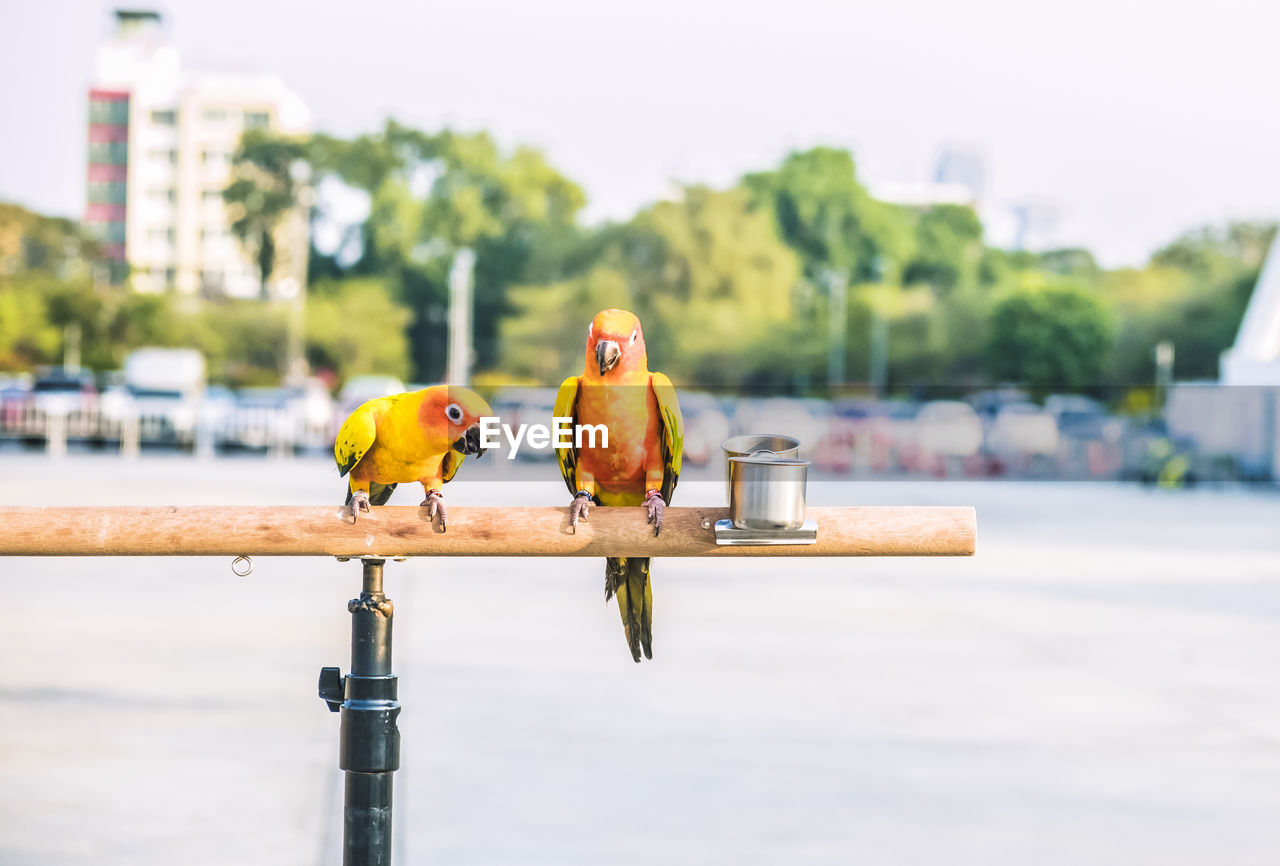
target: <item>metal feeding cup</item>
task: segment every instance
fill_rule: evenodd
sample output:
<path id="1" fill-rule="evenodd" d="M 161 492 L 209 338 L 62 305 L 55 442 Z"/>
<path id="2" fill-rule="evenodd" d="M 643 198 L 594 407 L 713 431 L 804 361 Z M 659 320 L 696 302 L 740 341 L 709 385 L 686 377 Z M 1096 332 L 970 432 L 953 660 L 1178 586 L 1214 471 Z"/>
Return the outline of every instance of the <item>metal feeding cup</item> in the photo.
<path id="1" fill-rule="evenodd" d="M 736 437 L 724 443 L 727 458 L 730 519 L 717 521 L 715 531 L 717 544 L 811 544 L 816 542 L 817 526 L 815 521 L 805 519 L 807 473 L 810 462 L 797 458 L 799 442 L 791 437 L 773 436 Z M 735 448 L 757 446 L 746 454 L 734 454 Z M 770 444 L 780 446 L 780 451 L 761 447 Z"/>
<path id="2" fill-rule="evenodd" d="M 803 525 L 805 518 L 807 469 L 810 463 L 796 459 L 780 458 L 769 452 L 763 451 L 753 455 L 730 458 L 730 518 L 734 526 L 741 529 L 782 530 L 796 529 Z"/>
<path id="3" fill-rule="evenodd" d="M 731 501 L 732 497 L 730 479 L 731 465 L 729 461 L 735 457 L 744 457 L 764 451 L 769 452 L 775 457 L 793 459 L 798 457 L 800 441 L 792 437 L 776 434 L 748 434 L 730 438 L 721 443 L 725 456 L 725 487 L 726 501 Z"/>

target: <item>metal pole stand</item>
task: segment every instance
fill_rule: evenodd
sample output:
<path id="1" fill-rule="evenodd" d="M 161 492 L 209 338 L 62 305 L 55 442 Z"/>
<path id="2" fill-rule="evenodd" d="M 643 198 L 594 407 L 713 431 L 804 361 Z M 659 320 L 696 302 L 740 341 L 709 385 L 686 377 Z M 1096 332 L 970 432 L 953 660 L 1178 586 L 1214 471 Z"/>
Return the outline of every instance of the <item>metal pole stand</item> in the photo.
<path id="1" fill-rule="evenodd" d="M 338 667 L 322 667 L 319 680 L 319 695 L 333 712 L 341 710 L 340 767 L 345 773 L 344 866 L 385 866 L 391 862 L 392 793 L 393 772 L 400 768 L 400 737 L 396 721 L 401 708 L 397 698 L 397 677 L 391 673 L 393 604 L 383 593 L 383 559 L 363 558 L 363 583 L 361 595 L 347 604 L 352 617 L 351 670 L 345 678 Z"/>

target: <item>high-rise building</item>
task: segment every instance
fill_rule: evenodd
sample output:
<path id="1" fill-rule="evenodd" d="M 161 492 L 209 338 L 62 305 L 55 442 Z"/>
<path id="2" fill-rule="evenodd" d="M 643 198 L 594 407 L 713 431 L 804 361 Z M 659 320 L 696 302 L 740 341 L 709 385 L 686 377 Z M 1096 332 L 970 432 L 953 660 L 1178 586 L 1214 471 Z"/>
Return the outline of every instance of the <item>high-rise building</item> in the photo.
<path id="1" fill-rule="evenodd" d="M 99 50 L 94 83 L 89 93 L 86 226 L 101 240 L 115 280 L 129 279 L 137 290 L 250 297 L 260 293 L 260 276 L 252 255 L 232 236 L 222 193 L 230 177 L 232 156 L 244 131 L 257 128 L 287 134 L 307 132 L 311 117 L 301 100 L 275 76 L 189 72 L 183 69 L 177 49 L 168 41 L 158 12 L 117 10 L 114 31 Z M 296 285 L 304 279 L 307 221 L 300 215 L 284 221 L 276 246 L 279 251 L 271 288 Z"/>

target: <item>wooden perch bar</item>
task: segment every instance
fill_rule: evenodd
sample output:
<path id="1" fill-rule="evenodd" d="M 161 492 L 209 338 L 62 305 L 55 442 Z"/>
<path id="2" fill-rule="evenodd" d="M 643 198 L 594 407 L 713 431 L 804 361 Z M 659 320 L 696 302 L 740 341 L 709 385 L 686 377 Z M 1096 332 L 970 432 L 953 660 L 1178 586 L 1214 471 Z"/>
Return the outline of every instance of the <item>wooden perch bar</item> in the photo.
<path id="1" fill-rule="evenodd" d="M 571 534 L 565 507 L 450 507 L 447 533 L 441 533 L 427 520 L 425 507 L 379 506 L 354 523 L 347 509 L 337 506 L 295 507 L 3 507 L 0 511 L 0 555 L 17 556 L 307 556 L 607 556 L 963 556 L 975 553 L 976 515 L 973 507 L 821 507 L 808 509 L 807 516 L 819 522 L 817 544 L 774 546 L 716 546 L 713 531 L 715 521 L 729 516 L 726 507 L 668 507 L 660 536 L 655 538 L 641 508 L 596 508 Z"/>

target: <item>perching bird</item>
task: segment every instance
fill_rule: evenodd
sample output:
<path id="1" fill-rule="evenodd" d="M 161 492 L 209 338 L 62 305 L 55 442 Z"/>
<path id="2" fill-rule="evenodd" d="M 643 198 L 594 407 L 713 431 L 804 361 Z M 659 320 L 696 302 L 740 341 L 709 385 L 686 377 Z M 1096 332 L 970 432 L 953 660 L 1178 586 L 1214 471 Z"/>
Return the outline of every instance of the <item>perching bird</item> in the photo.
<path id="1" fill-rule="evenodd" d="M 608 431 L 607 448 L 598 438 L 593 448 L 584 436 L 583 447 L 556 448 L 561 473 L 574 498 L 570 507 L 570 525 L 576 527 L 579 518 L 586 520 L 589 504 L 645 507 L 656 536 L 661 530 L 664 506 L 669 503 L 680 473 L 683 442 L 683 423 L 674 387 L 666 375 L 648 371 L 646 348 L 640 322 L 633 313 L 610 308 L 597 314 L 588 329 L 584 375 L 566 379 L 560 387 L 555 403 L 556 418 L 572 418 L 575 425 L 605 425 Z M 649 558 L 607 558 L 605 577 L 605 601 L 616 595 L 628 646 L 635 662 L 652 657 L 652 623 L 653 605 Z"/>
<path id="2" fill-rule="evenodd" d="M 423 503 L 432 521 L 439 513 L 441 531 L 445 531 L 447 514 L 441 487 L 453 477 L 467 454 L 482 454 L 479 418 L 493 414 L 485 400 L 463 387 L 441 386 L 369 400 L 356 409 L 340 427 L 333 450 L 341 476 L 350 475 L 347 499 L 354 520 L 359 512 L 387 502 L 398 483 L 420 482 L 427 494 Z"/>

